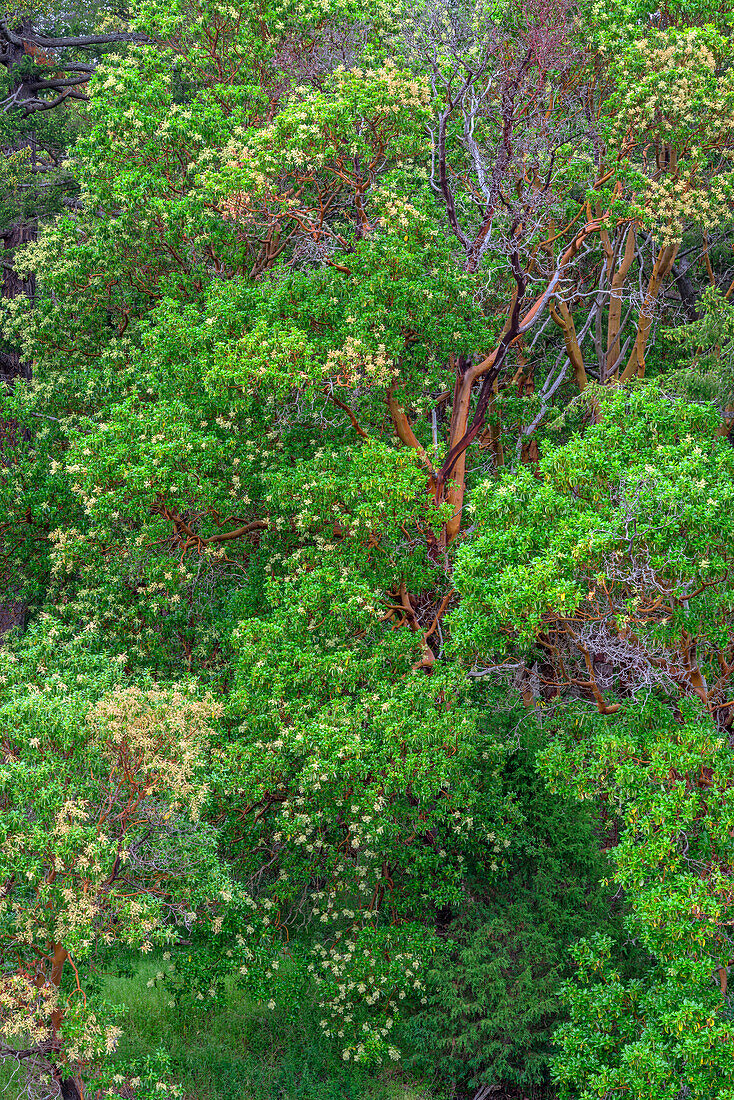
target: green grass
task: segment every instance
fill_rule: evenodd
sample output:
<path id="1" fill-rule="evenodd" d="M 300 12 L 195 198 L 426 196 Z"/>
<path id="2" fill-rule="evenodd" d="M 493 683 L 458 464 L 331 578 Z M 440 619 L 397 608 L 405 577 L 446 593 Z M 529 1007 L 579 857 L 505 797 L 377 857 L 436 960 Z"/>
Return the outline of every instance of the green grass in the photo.
<path id="1" fill-rule="evenodd" d="M 138 962 L 133 977 L 106 977 L 104 995 L 110 1002 L 127 1006 L 119 1055 L 121 1063 L 141 1058 L 161 1045 L 170 1055 L 175 1081 L 182 1089 L 186 1100 L 441 1100 L 438 1094 L 393 1066 L 366 1070 L 344 1063 L 339 1050 L 322 1039 L 314 1013 L 307 1006 L 297 1015 L 264 1009 L 234 988 L 212 1006 L 184 1013 L 170 1006 L 163 990 L 147 987 L 147 982 L 160 966 L 155 958 Z"/>
<path id="2" fill-rule="evenodd" d="M 0 1100 L 27 1100 L 27 1093 L 24 1083 L 24 1070 L 9 1062 L 0 1062 Z"/>

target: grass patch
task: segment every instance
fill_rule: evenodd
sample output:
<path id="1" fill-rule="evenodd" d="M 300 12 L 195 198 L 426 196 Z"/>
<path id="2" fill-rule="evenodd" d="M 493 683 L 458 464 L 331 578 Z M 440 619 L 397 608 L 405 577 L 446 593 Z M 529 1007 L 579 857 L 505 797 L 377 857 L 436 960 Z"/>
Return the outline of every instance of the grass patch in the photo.
<path id="1" fill-rule="evenodd" d="M 232 986 L 221 999 L 185 1013 L 169 1005 L 169 996 L 160 988 L 149 988 L 147 983 L 160 967 L 157 959 L 138 960 L 132 977 L 106 976 L 103 992 L 108 1001 L 127 1006 L 123 1036 L 118 1053 L 121 1064 L 141 1058 L 162 1046 L 169 1054 L 176 1083 L 181 1087 L 187 1100 L 441 1100 L 439 1094 L 394 1066 L 364 1069 L 345 1063 L 338 1050 L 322 1037 L 314 1011 L 308 1005 L 300 1007 L 297 1014 L 286 1009 L 271 1011 L 259 1005 Z"/>
<path id="2" fill-rule="evenodd" d="M 170 1005 L 169 996 L 161 987 L 149 987 L 147 983 L 160 968 L 160 959 L 135 956 L 132 976 L 105 975 L 102 992 L 106 1000 L 125 1007 L 124 1032 L 115 1060 L 120 1063 L 120 1072 L 161 1047 L 169 1054 L 175 1083 L 181 1087 L 185 1100 L 446 1100 L 445 1095 L 393 1065 L 365 1069 L 343 1062 L 339 1050 L 322 1037 L 316 1014 L 310 1005 L 300 1006 L 297 1014 L 286 1009 L 270 1011 L 230 985 L 225 997 L 196 1009 L 183 1012 Z M 0 1100 L 27 1100 L 24 1068 L 9 1062 L 0 1062 Z"/>

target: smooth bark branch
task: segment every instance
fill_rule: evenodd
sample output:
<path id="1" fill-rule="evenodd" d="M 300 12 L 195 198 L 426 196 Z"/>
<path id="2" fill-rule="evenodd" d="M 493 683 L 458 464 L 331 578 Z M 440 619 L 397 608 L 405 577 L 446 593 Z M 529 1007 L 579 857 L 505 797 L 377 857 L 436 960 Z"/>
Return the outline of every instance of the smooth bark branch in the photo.
<path id="1" fill-rule="evenodd" d="M 421 462 L 428 472 L 431 491 L 434 491 L 436 480 L 436 474 L 427 452 L 416 437 L 407 415 L 394 396 L 395 382 L 389 388 L 387 401 L 392 421 L 398 436 L 403 443 L 415 450 L 418 454 Z"/>
<path id="2" fill-rule="evenodd" d="M 553 319 L 562 332 L 566 351 L 574 372 L 574 378 L 581 393 L 587 386 L 587 377 L 583 357 L 576 333 L 573 318 L 566 302 L 560 299 L 557 301 L 558 309 L 552 304 L 550 308 L 550 312 Z"/>
<path id="3" fill-rule="evenodd" d="M 62 38 L 52 38 L 37 34 L 33 35 L 30 41 L 44 48 L 80 48 L 109 43 L 133 43 L 148 44 L 152 41 L 145 35 L 133 32 L 117 32 L 108 34 Z"/>
<path id="4" fill-rule="evenodd" d="M 556 268 L 545 289 L 526 313 L 520 316 L 527 277 L 520 269 L 518 257 L 514 257 L 513 266 L 516 288 L 508 321 L 498 346 L 480 363 L 462 372 L 457 381 L 452 419 L 451 447 L 437 476 L 435 492 L 437 503 L 442 499 L 444 485 L 461 458 L 461 466 L 455 470 L 461 488 L 455 493 L 457 509 L 447 528 L 447 540 L 451 541 L 459 529 L 461 508 L 464 494 L 465 452 L 484 427 L 493 389 L 511 345 L 537 322 L 550 302 L 569 265 L 587 238 L 601 228 L 601 219 L 594 219 L 586 224 L 559 258 Z M 468 424 L 472 387 L 481 377 L 482 385 L 472 421 Z"/>
<path id="5" fill-rule="evenodd" d="M 251 521 L 234 530 L 219 533 L 209 536 L 199 535 L 184 518 L 162 501 L 159 501 L 151 507 L 151 513 L 160 515 L 173 524 L 175 536 L 182 547 L 182 557 L 193 547 L 201 554 L 208 547 L 219 543 L 238 539 L 253 532 L 267 529 L 270 521 L 266 519 Z"/>
<path id="6" fill-rule="evenodd" d="M 655 262 L 638 322 L 637 336 L 628 362 L 618 381 L 623 382 L 627 381 L 636 375 L 641 378 L 645 376 L 645 353 L 653 320 L 653 310 L 664 280 L 671 270 L 682 242 L 678 241 L 661 249 Z"/>
<path id="7" fill-rule="evenodd" d="M 332 393 L 327 392 L 326 397 L 336 406 L 346 412 L 354 429 L 360 437 L 366 440 L 370 439 L 369 435 L 360 425 L 355 414 L 351 408 Z"/>
<path id="8" fill-rule="evenodd" d="M 620 354 L 620 339 L 622 304 L 622 289 L 626 280 L 635 255 L 635 234 L 634 227 L 630 226 L 626 233 L 623 259 L 611 278 L 611 291 L 608 314 L 606 359 L 604 367 L 604 376 L 599 380 L 603 382 L 609 377 Z M 607 255 L 609 269 L 611 272 L 614 259 L 608 236 L 605 230 L 602 235 L 602 243 Z"/>
<path id="9" fill-rule="evenodd" d="M 419 623 L 414 611 L 409 593 L 404 580 L 400 582 L 399 594 L 406 621 L 414 633 L 421 632 Z M 423 656 L 411 667 L 414 672 L 424 669 L 428 672 L 436 661 L 435 653 L 427 643 L 427 638 L 430 631 L 423 634 Z M 434 625 L 436 625 L 442 611 L 438 612 Z"/>
<path id="10" fill-rule="evenodd" d="M 454 196 L 448 181 L 446 150 L 446 129 L 448 120 L 453 110 L 454 105 L 451 101 L 446 110 L 440 115 L 438 127 L 438 143 L 439 189 L 445 203 L 448 219 L 452 229 L 467 252 L 471 249 L 471 241 L 459 224 L 455 206 Z"/>

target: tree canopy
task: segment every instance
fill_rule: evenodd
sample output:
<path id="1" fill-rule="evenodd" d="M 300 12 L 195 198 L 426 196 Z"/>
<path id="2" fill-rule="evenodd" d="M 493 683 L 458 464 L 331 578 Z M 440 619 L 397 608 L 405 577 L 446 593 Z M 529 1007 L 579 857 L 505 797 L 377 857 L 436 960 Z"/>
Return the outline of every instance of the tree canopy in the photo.
<path id="1" fill-rule="evenodd" d="M 386 1065 L 422 1081 L 432 1097 L 582 1100 L 732 1100 L 732 816 L 734 721 L 734 261 L 734 41 L 730 5 L 719 1 L 505 0 L 367 0 L 141 0 L 128 10 L 102 5 L 6 9 L 0 23 L 0 223 L 6 244 L 0 404 L 0 582 L 23 612 L 0 646 L 0 1059 L 19 1068 L 30 1097 L 180 1096 L 180 1074 L 162 1035 L 135 1066 L 125 1052 L 125 1008 L 108 999 L 108 976 L 157 963 L 147 988 L 182 1020 L 240 996 L 258 1012 L 314 1020 L 317 1038 L 355 1077 L 388 1099 Z"/>

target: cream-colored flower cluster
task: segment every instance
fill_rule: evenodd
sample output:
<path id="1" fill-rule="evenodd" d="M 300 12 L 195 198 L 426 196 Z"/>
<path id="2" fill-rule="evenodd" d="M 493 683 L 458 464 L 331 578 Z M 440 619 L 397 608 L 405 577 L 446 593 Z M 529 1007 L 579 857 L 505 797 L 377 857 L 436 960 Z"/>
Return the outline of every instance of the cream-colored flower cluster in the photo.
<path id="1" fill-rule="evenodd" d="M 221 713 L 221 708 L 208 699 L 200 700 L 182 689 L 153 689 L 146 691 L 133 687 L 117 691 L 98 703 L 88 718 L 98 737 L 103 754 L 108 760 L 112 775 L 119 776 L 119 782 L 137 784 L 141 789 L 141 797 L 155 790 L 169 802 L 168 812 L 179 811 L 185 808 L 192 820 L 197 820 L 208 788 L 199 775 L 212 733 L 209 722 Z"/>
<path id="2" fill-rule="evenodd" d="M 52 544 L 51 561 L 52 575 L 57 576 L 65 573 L 70 574 L 77 568 L 79 543 L 82 538 L 81 532 L 73 527 L 55 529 L 49 533 L 49 539 Z"/>
<path id="3" fill-rule="evenodd" d="M 405 949 L 391 949 L 387 939 L 378 951 L 370 938 L 364 939 L 355 925 L 344 934 L 338 932 L 329 948 L 319 943 L 313 950 L 314 962 L 308 965 L 315 983 L 323 991 L 318 1005 L 325 1014 L 319 1023 L 326 1037 L 348 1042 L 342 1049 L 343 1060 L 359 1062 L 371 1057 L 381 1061 L 384 1055 L 396 1061 L 401 1056 L 389 1041 L 402 1004 L 409 995 L 419 995 L 425 1004 L 424 961 L 419 954 Z M 365 1016 L 364 1006 L 375 1007 L 375 1014 Z"/>
<path id="4" fill-rule="evenodd" d="M 664 32 L 654 32 L 649 39 L 638 39 L 618 62 L 619 71 L 617 78 L 620 88 L 621 104 L 613 119 L 612 132 L 621 146 L 652 125 L 669 130 L 685 124 L 700 134 L 703 128 L 716 127 L 721 96 L 716 93 L 724 91 L 728 83 L 724 77 L 717 79 L 715 75 L 715 60 L 707 44 L 696 29 L 681 31 L 672 28 Z M 697 97 L 711 102 L 712 116 L 703 118 L 697 110 Z"/>
<path id="5" fill-rule="evenodd" d="M 706 30 L 671 28 L 637 40 L 618 59 L 619 102 L 611 122 L 612 144 L 639 177 L 634 189 L 641 222 L 651 225 L 661 246 L 670 245 L 681 239 L 687 225 L 694 224 L 709 230 L 731 217 L 734 206 L 734 174 L 728 165 L 734 148 L 734 78 L 731 67 L 717 62 Z"/>
<path id="6" fill-rule="evenodd" d="M 695 186 L 681 179 L 665 177 L 659 180 L 649 180 L 644 198 L 644 204 L 650 221 L 656 229 L 656 236 L 662 247 L 680 240 L 687 225 L 695 224 L 709 231 L 730 217 L 734 208 L 734 173 L 727 173 L 719 176 L 708 186 Z"/>
<path id="7" fill-rule="evenodd" d="M 38 981 L 37 975 L 21 974 L 7 975 L 0 977 L 0 1036 L 7 1045 L 31 1046 L 45 1043 L 51 1037 L 50 1018 L 59 1005 L 59 992 L 54 986 Z"/>
<path id="8" fill-rule="evenodd" d="M 403 231 L 410 228 L 413 224 L 426 222 L 426 217 L 406 198 L 385 187 L 375 191 L 372 196 L 372 203 L 381 212 L 377 223 L 383 228 Z"/>
<path id="9" fill-rule="evenodd" d="M 3 976 L 0 980 L 0 1039 L 10 1047 L 41 1047 L 53 1038 L 52 1018 L 56 1012 L 65 1012 L 68 1036 L 63 1048 L 63 1062 L 74 1070 L 99 1058 L 101 1054 L 114 1052 L 122 1034 L 121 1027 L 101 1021 L 93 1011 L 87 1009 L 82 998 L 62 996 L 57 986 L 45 978 L 40 968 L 36 973 L 23 973 Z"/>
<path id="10" fill-rule="evenodd" d="M 398 68 L 392 59 L 388 58 L 379 68 L 336 69 L 332 77 L 335 90 L 346 91 L 358 84 L 373 85 L 381 91 L 384 98 L 379 108 L 387 114 L 396 114 L 406 108 L 421 112 L 425 111 L 430 105 L 430 88 L 426 78 L 418 78 L 406 71 Z"/>
<path id="11" fill-rule="evenodd" d="M 326 375 L 341 385 L 353 385 L 361 380 L 377 385 L 388 385 L 394 373 L 394 365 L 383 343 L 378 344 L 376 349 L 372 350 L 360 338 L 348 336 L 341 347 L 329 350 L 326 361 Z"/>
<path id="12" fill-rule="evenodd" d="M 253 138 L 237 136 L 224 152 L 227 176 L 218 182 L 212 174 L 215 189 L 224 192 L 220 208 L 226 217 L 243 221 L 255 215 L 272 215 L 274 208 L 282 214 L 306 221 L 310 220 L 301 192 L 304 184 L 318 174 L 329 180 L 330 190 L 348 189 L 361 196 L 369 175 L 385 160 L 386 150 L 392 145 L 397 153 L 404 139 L 410 141 L 409 126 L 401 129 L 400 116 L 426 116 L 430 105 L 429 83 L 397 67 L 390 59 L 378 68 L 336 69 L 329 79 L 328 98 L 310 88 L 301 88 L 278 116 Z M 360 155 L 365 159 L 363 168 L 357 169 L 353 160 Z"/>

